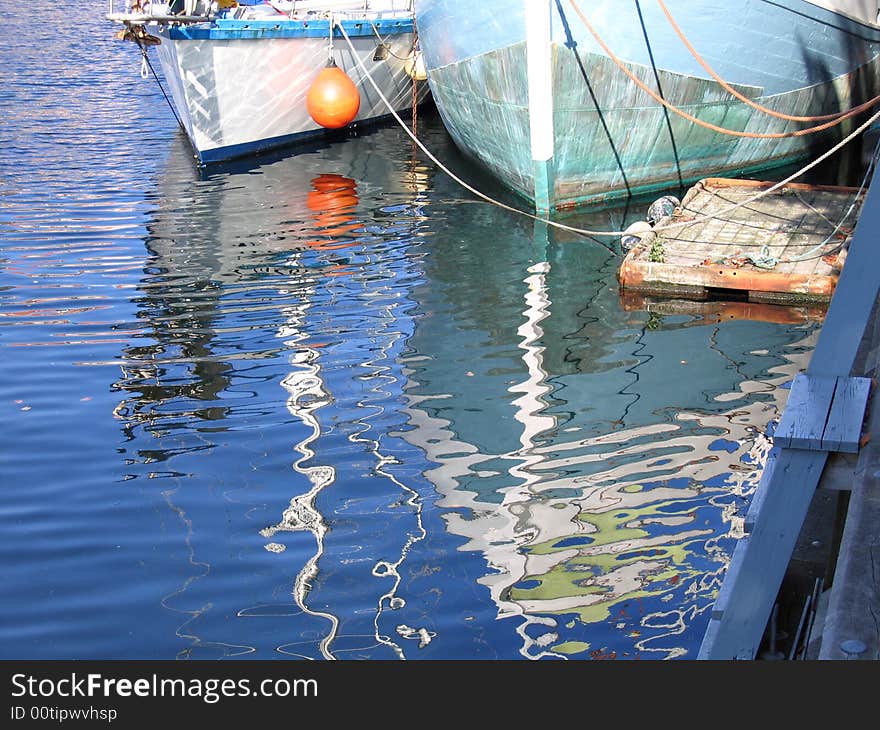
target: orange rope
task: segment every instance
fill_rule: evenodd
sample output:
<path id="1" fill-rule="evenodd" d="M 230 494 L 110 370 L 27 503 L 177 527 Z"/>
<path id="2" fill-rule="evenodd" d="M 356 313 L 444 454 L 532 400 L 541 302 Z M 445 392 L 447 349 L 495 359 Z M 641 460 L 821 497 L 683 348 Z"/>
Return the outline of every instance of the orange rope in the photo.
<path id="1" fill-rule="evenodd" d="M 478 198 L 499 208 L 545 224 L 551 227 L 590 237 L 605 236 L 620 237 L 628 232 L 620 230 L 614 231 L 602 231 L 579 228 L 535 215 L 497 200 L 485 194 L 458 176 L 424 145 L 412 132 L 384 94 L 358 53 L 344 26 L 340 24 L 339 28 L 355 59 L 363 74 L 400 127 L 432 162 L 455 182 Z M 725 215 L 751 204 L 764 197 L 773 193 L 822 163 L 854 140 L 873 124 L 880 121 L 880 110 L 851 132 L 843 139 L 815 159 L 784 179 L 746 199 L 712 214 L 698 215 L 695 219 L 659 225 L 653 229 L 656 232 L 675 230 Z M 620 255 L 608 246 L 599 242 L 615 255 Z"/>
<path id="2" fill-rule="evenodd" d="M 730 136 L 760 139 L 774 139 L 804 136 L 822 131 L 837 125 L 846 119 L 860 113 L 861 109 L 854 109 L 842 114 L 831 121 L 824 124 L 792 132 L 782 133 L 767 133 L 747 132 L 728 129 L 703 121 L 670 103 L 660 96 L 641 81 L 617 58 L 591 25 L 580 9 L 575 0 L 570 0 L 571 5 L 581 20 L 600 46 L 609 57 L 636 85 L 658 102 L 674 113 L 702 127 Z"/>
<path id="3" fill-rule="evenodd" d="M 727 83 L 715 72 L 695 49 L 678 25 L 662 0 L 657 0 L 659 5 L 673 29 L 695 59 L 707 72 L 717 82 L 728 92 L 751 107 L 774 117 L 790 121 L 803 122 L 824 121 L 840 117 L 846 112 L 839 112 L 832 114 L 817 116 L 798 116 L 790 115 L 770 109 L 759 104 L 741 94 Z M 880 94 L 872 99 L 850 110 L 854 114 L 868 109 L 880 102 Z"/>

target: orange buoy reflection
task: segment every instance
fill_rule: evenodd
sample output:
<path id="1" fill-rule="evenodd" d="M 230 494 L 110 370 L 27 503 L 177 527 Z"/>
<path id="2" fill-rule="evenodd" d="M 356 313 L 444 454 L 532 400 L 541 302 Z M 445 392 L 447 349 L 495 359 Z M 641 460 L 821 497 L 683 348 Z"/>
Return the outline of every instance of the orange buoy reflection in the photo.
<path id="1" fill-rule="evenodd" d="M 342 175 L 326 173 L 313 178 L 311 182 L 313 189 L 307 196 L 307 207 L 314 213 L 315 229 L 324 238 L 310 240 L 305 243 L 311 247 L 329 250 L 350 247 L 355 242 L 342 238 L 363 226 L 354 214 L 359 202 L 355 181 Z"/>

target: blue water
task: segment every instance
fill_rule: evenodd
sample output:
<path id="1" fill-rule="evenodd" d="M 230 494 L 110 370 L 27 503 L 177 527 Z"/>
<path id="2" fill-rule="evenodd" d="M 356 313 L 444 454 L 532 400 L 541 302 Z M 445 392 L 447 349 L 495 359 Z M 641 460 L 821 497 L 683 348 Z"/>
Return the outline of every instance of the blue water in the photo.
<path id="1" fill-rule="evenodd" d="M 621 298 L 615 277 L 619 258 L 594 241 L 548 230 L 471 197 L 415 152 L 401 131 L 389 125 L 342 141 L 200 173 L 154 82 L 140 80 L 137 48 L 114 39 L 101 3 L 45 8 L 39 24 L 26 4 L 5 7 L 2 30 L 8 59 L 0 99 L 4 123 L 0 144 L 0 561 L 4 585 L 0 611 L 2 658 L 503 658 L 694 658 L 768 448 L 765 436 L 815 341 L 818 324 L 767 307 L 763 321 L 683 305 L 677 310 Z M 435 114 L 425 112 L 419 130 L 429 147 L 492 194 L 505 195 L 458 156 Z M 647 204 L 581 214 L 568 223 L 617 228 L 643 215 Z"/>

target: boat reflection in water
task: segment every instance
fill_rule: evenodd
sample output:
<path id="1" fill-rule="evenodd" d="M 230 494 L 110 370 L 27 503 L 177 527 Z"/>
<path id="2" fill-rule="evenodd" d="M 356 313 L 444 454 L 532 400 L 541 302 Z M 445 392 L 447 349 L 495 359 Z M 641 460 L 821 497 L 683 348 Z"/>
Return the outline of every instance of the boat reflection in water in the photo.
<path id="1" fill-rule="evenodd" d="M 406 658 L 669 658 L 694 656 L 770 443 L 762 434 L 779 412 L 789 382 L 809 358 L 816 327 L 811 323 L 712 319 L 690 311 L 650 312 L 621 306 L 615 276 L 618 259 L 602 247 L 568 239 L 470 199 L 400 151 L 398 133 L 383 129 L 368 137 L 197 178 L 183 148 L 173 154 L 154 194 L 147 259 L 136 299 L 140 330 L 122 354 L 117 415 L 122 424 L 124 468 L 156 514 L 154 535 L 144 532 L 152 569 L 140 590 L 159 605 L 143 615 L 163 653 L 189 657 Z M 608 210 L 582 222 L 592 228 L 622 227 Z"/>
<path id="2" fill-rule="evenodd" d="M 285 345 L 294 353 L 291 362 L 297 368 L 283 379 L 282 385 L 288 392 L 287 409 L 313 431 L 294 447 L 300 457 L 292 464 L 295 470 L 306 477 L 311 485 L 309 491 L 292 499 L 279 523 L 263 529 L 260 534 L 269 539 L 283 532 L 308 531 L 314 535 L 317 549 L 295 578 L 293 594 L 296 603 L 304 613 L 325 619 L 330 625 L 318 644 L 321 658 L 337 658 L 340 622 L 330 604 L 323 610 L 310 607 L 308 599 L 313 583 L 322 569 L 328 523 L 315 504 L 319 494 L 336 482 L 336 467 L 328 465 L 311 465 L 321 457 L 312 448 L 323 432 L 318 410 L 332 405 L 333 399 L 322 378 L 321 347 L 308 346 L 307 323 L 310 305 L 306 303 L 301 309 L 288 313 L 288 324 L 282 331 Z M 393 578 L 391 587 L 380 594 L 376 600 L 371 634 L 351 634 L 344 638 L 376 641 L 373 649 L 383 645 L 403 659 L 403 649 L 388 635 L 382 633 L 379 623 L 384 608 L 398 608 L 404 601 L 395 594 L 401 579 L 399 570 L 413 544 L 424 538 L 425 530 L 421 523 L 421 505 L 419 494 L 398 479 L 390 466 L 397 460 L 383 451 L 382 436 L 369 422 L 385 407 L 372 404 L 383 391 L 373 386 L 353 404 L 347 404 L 362 413 L 353 424 L 358 428 L 347 436 L 354 450 L 369 454 L 372 462 L 369 476 L 387 480 L 402 493 L 399 502 L 411 508 L 415 523 L 407 535 L 396 560 L 380 560 L 371 567 L 372 577 L 382 579 Z M 364 221 L 357 217 L 358 196 L 356 181 L 338 174 L 321 174 L 311 181 L 313 190 L 308 193 L 307 207 L 314 214 L 313 229 L 320 237 L 306 241 L 309 247 L 321 251 L 337 251 L 364 243 L 350 238 L 364 228 Z M 395 350 L 402 342 L 402 334 L 392 327 L 385 337 L 379 338 L 373 352 L 349 362 L 345 369 L 359 370 L 362 381 L 395 379 L 387 374 Z M 373 287 L 359 281 L 357 271 L 340 266 L 325 272 L 327 277 L 340 277 L 351 281 L 326 283 L 327 289 L 335 295 L 351 296 L 349 286 L 362 287 L 362 296 L 383 297 L 384 284 Z M 300 658 L 312 658 L 313 641 L 300 641 L 278 647 L 278 651 Z M 417 634 L 428 642 L 431 636 L 422 628 Z M 413 630 L 405 627 L 399 633 L 407 639 Z M 283 550 L 281 545 L 269 543 L 267 550 Z M 388 324 L 397 324 L 393 315 Z"/>
<path id="3" fill-rule="evenodd" d="M 126 436 L 129 470 L 162 483 L 162 497 L 178 525 L 183 574 L 160 601 L 165 610 L 184 616 L 176 629 L 183 657 L 264 655 L 331 658 L 377 653 L 388 658 L 401 657 L 403 639 L 431 640 L 427 632 L 405 626 L 386 634 L 377 627 L 382 610 L 399 607 L 396 573 L 422 534 L 420 496 L 393 473 L 395 460 L 384 447 L 388 400 L 395 392 L 395 362 L 410 330 L 406 288 L 419 278 L 418 258 L 409 256 L 421 218 L 426 174 L 418 164 L 404 166 L 389 160 L 379 131 L 376 154 L 341 145 L 195 181 L 184 154 L 173 156 L 158 190 L 139 305 L 148 343 L 127 348 L 122 357 L 122 376 L 114 387 L 125 395 L 116 410 Z M 378 182 L 365 204 L 353 177 L 320 169 L 328 165 Z M 179 562 L 168 574 L 182 573 Z"/>
<path id="4" fill-rule="evenodd" d="M 675 658 L 695 655 L 736 539 L 742 536 L 744 514 L 771 444 L 763 433 L 784 404 L 787 383 L 806 366 L 815 335 L 809 325 L 787 328 L 766 322 L 788 320 L 782 313 L 759 312 L 764 322 L 720 320 L 694 312 L 671 316 L 621 310 L 609 276 L 596 275 L 610 264 L 597 248 L 589 261 L 581 261 L 565 246 L 531 247 L 523 271 L 516 353 L 502 339 L 498 315 L 490 322 L 458 291 L 463 276 L 491 281 L 490 264 L 470 260 L 454 278 L 427 267 L 434 297 L 420 303 L 425 310 L 448 310 L 421 322 L 410 344 L 420 353 L 408 359 L 411 429 L 405 434 L 438 465 L 426 475 L 441 493 L 448 529 L 468 540 L 462 549 L 482 555 L 490 572 L 478 580 L 489 589 L 499 620 L 511 622 L 521 640 L 519 652 L 529 658 Z M 448 316 L 469 324 L 468 343 L 492 353 L 475 366 L 445 347 L 440 323 Z M 581 296 L 571 302 L 572 281 L 582 276 Z M 448 369 L 458 366 L 467 377 L 449 378 Z M 564 293 L 555 304 L 554 288 Z"/>

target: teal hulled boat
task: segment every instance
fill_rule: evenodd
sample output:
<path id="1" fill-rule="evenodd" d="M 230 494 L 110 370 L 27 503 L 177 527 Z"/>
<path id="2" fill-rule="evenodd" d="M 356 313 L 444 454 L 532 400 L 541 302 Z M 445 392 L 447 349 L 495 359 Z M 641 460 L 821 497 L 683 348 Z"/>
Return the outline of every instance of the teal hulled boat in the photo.
<path id="1" fill-rule="evenodd" d="M 739 175 L 794 162 L 830 145 L 864 116 L 854 115 L 841 123 L 827 118 L 878 96 L 880 28 L 877 24 L 878 3 L 868 0 L 658 0 L 483 0 L 480 4 L 458 0 L 415 0 L 416 22 L 432 94 L 449 133 L 464 152 L 479 161 L 504 183 L 543 210 L 687 185 L 709 174 Z M 816 133 L 780 136 L 817 127 Z"/>

